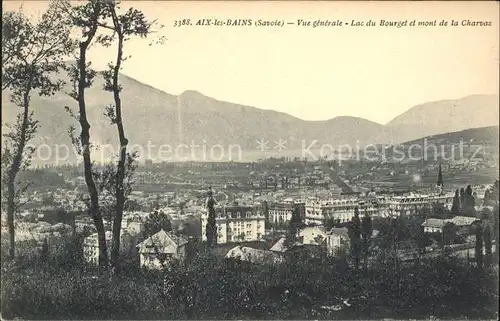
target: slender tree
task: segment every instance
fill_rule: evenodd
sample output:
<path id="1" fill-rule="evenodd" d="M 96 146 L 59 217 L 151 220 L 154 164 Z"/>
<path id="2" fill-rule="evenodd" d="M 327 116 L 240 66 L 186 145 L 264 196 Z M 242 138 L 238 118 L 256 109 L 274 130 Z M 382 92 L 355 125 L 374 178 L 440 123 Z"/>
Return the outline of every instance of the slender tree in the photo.
<path id="1" fill-rule="evenodd" d="M 483 201 L 483 205 L 488 205 L 491 197 L 490 194 L 490 189 L 486 189 L 484 194 Z"/>
<path id="2" fill-rule="evenodd" d="M 483 241 L 485 249 L 485 266 L 489 266 L 491 264 L 492 256 L 492 235 L 490 226 L 486 221 L 483 230 Z"/>
<path id="3" fill-rule="evenodd" d="M 206 234 L 207 244 L 208 248 L 214 248 L 217 243 L 217 237 L 218 233 L 216 223 L 216 219 L 215 206 L 216 202 L 213 197 L 213 193 L 211 188 L 209 188 L 207 202 L 206 200 L 206 205 L 208 212 L 208 217 L 206 227 Z"/>
<path id="4" fill-rule="evenodd" d="M 487 189 L 486 189 L 484 197 L 484 205 L 494 205 L 498 203 L 499 201 L 499 181 L 497 178 L 494 183 Z"/>
<path id="5" fill-rule="evenodd" d="M 300 207 L 295 205 L 293 210 L 291 219 L 290 220 L 289 225 L 294 227 L 296 229 L 302 228 L 303 222 L 301 214 Z"/>
<path id="6" fill-rule="evenodd" d="M 365 265 L 365 269 L 367 269 L 368 259 L 369 250 L 372 232 L 372 220 L 371 218 L 365 210 L 365 214 L 362 220 L 361 225 L 361 234 L 363 242 L 363 249 Z"/>
<path id="7" fill-rule="evenodd" d="M 49 255 L 49 247 L 48 243 L 47 238 L 44 238 L 42 245 L 41 251 L 40 256 L 41 254 L 41 258 L 43 262 L 44 263 L 46 263 L 48 261 Z"/>
<path id="8" fill-rule="evenodd" d="M 471 185 L 467 185 L 466 189 L 465 190 L 465 194 L 471 196 L 472 196 L 473 192 Z"/>
<path id="9" fill-rule="evenodd" d="M 294 206 L 294 209 L 292 213 L 292 216 L 288 225 L 288 228 L 285 239 L 285 247 L 290 248 L 296 244 L 297 240 L 297 234 L 299 230 L 302 226 L 302 219 L 300 211 L 300 209 L 298 206 Z"/>
<path id="10" fill-rule="evenodd" d="M 54 79 L 53 75 L 59 71 L 64 65 L 62 59 L 71 52 L 73 43 L 70 37 L 70 25 L 67 13 L 69 2 L 60 0 L 51 2 L 48 9 L 37 24 L 33 24 L 22 12 L 3 12 L 2 17 L 2 91 L 7 90 L 10 94 L 11 102 L 22 109 L 13 125 L 6 126 L 10 129 L 6 135 L 2 150 L 2 175 L 3 199 L 2 204 L 6 207 L 9 236 L 9 255 L 12 259 L 15 255 L 15 232 L 14 217 L 20 206 L 19 197 L 27 189 L 26 185 L 20 187 L 16 179 L 19 172 L 27 168 L 31 163 L 34 148 L 27 145 L 33 139 L 39 126 L 38 121 L 34 120 L 30 102 L 33 93 L 37 93 L 41 96 L 50 96 L 61 89 L 63 81 Z"/>
<path id="11" fill-rule="evenodd" d="M 463 211 L 468 215 L 475 215 L 475 198 L 474 198 L 472 189 L 471 185 L 468 185 L 464 193 L 464 202 Z"/>
<path id="12" fill-rule="evenodd" d="M 130 8 L 123 14 L 118 13 L 120 9 L 118 0 L 104 3 L 104 10 L 107 17 L 112 21 L 109 25 L 107 22 L 100 22 L 99 26 L 111 31 L 111 35 L 107 34 L 100 34 L 96 40 L 105 46 L 110 46 L 115 40 L 117 41 L 116 58 L 115 62 L 108 65 L 108 70 L 104 72 L 104 90 L 113 93 L 114 103 L 106 108 L 106 115 L 112 123 L 116 125 L 120 146 L 116 171 L 115 188 L 115 202 L 113 226 L 113 234 L 111 254 L 111 264 L 117 269 L 119 264 L 120 235 L 124 208 L 127 197 L 126 193 L 127 163 L 133 161 L 133 155 L 127 152 L 128 140 L 126 137 L 122 114 L 121 90 L 123 89 L 119 82 L 120 71 L 125 60 L 129 58 L 124 56 L 124 44 L 134 36 L 145 38 L 152 32 L 151 28 L 154 23 L 149 22 L 141 11 Z"/>
<path id="13" fill-rule="evenodd" d="M 455 192 L 455 197 L 454 195 L 451 211 L 452 214 L 459 214 L 460 212 L 460 196 L 458 188 Z"/>
<path id="14" fill-rule="evenodd" d="M 460 190 L 460 212 L 463 212 L 464 208 L 465 198 L 465 190 L 466 189 L 462 188 Z"/>
<path id="15" fill-rule="evenodd" d="M 481 224 L 476 225 L 476 231 L 475 238 L 476 236 L 475 249 L 475 254 L 476 262 L 478 267 L 482 267 L 483 263 L 483 229 Z"/>
<path id="16" fill-rule="evenodd" d="M 78 46 L 76 64 L 68 67 L 69 76 L 73 83 L 73 91 L 69 94 L 78 104 L 78 116 L 74 115 L 67 105 L 66 110 L 79 122 L 81 130 L 79 137 L 75 136 L 75 127 L 70 127 L 70 135 L 79 152 L 83 158 L 84 175 L 89 195 L 89 214 L 93 220 L 98 234 L 99 254 L 99 265 L 104 270 L 108 269 L 109 261 L 105 233 L 105 229 L 99 203 L 99 198 L 98 191 L 94 177 L 93 163 L 91 157 L 90 124 L 87 115 L 85 92 L 93 83 L 97 71 L 92 70 L 90 62 L 87 62 L 87 54 L 96 37 L 100 22 L 105 16 L 105 11 L 103 7 L 103 1 L 99 0 L 90 0 L 84 4 L 72 8 L 73 26 L 81 31 L 81 38 L 78 42 Z"/>
<path id="17" fill-rule="evenodd" d="M 358 269 L 361 252 L 362 248 L 361 239 L 361 222 L 359 216 L 359 210 L 357 206 L 354 211 L 354 216 L 349 226 L 348 230 L 351 246 L 351 255 L 354 260 L 356 269 Z"/>
<path id="18" fill-rule="evenodd" d="M 452 243 L 456 235 L 458 229 L 457 229 L 456 225 L 450 222 L 449 222 L 445 224 L 444 224 L 442 232 L 442 244 L 443 248 Z"/>

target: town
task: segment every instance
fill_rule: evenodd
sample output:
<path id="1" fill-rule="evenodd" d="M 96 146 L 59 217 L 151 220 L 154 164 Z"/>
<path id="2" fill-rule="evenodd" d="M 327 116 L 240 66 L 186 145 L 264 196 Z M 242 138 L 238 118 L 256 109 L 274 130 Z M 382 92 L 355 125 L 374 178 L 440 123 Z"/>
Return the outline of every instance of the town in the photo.
<path id="1" fill-rule="evenodd" d="M 141 242 L 145 242 L 161 230 L 145 230 L 146 226 L 167 221 L 164 232 L 185 245 L 190 242 L 206 242 L 206 230 L 208 215 L 206 199 L 209 190 L 216 203 L 217 244 L 228 250 L 231 245 L 240 246 L 257 243 L 258 250 L 269 250 L 286 235 L 291 219 L 298 213 L 302 227 L 297 233 L 298 239 L 305 239 L 299 244 L 325 247 L 326 253 L 335 254 L 340 244 L 346 243 L 347 229 L 357 212 L 360 220 L 367 216 L 380 224 L 391 219 L 404 217 L 412 219 L 412 223 L 420 226 L 422 232 L 433 235 L 425 249 L 432 251 L 442 248 L 442 237 L 434 235 L 443 233 L 444 226 L 449 223 L 455 227 L 455 235 L 449 236 L 450 244 L 469 244 L 470 250 L 474 248 L 472 227 L 486 217 L 491 219 L 495 210 L 492 195 L 498 192 L 498 186 L 493 184 L 462 186 L 460 196 L 463 200 L 464 188 L 470 189 L 471 202 L 475 205 L 468 212 L 456 205 L 455 184 L 446 186 L 443 165 L 427 166 L 427 171 L 435 173 L 435 183 L 411 187 L 406 189 L 396 188 L 382 190 L 370 184 L 366 187 L 360 182 L 359 175 L 354 179 L 348 176 L 344 170 L 330 163 L 318 162 L 306 163 L 296 160 L 283 163 L 271 160 L 248 164 L 230 163 L 178 163 L 165 166 L 168 170 L 162 171 L 149 160 L 137 170 L 136 189 L 130 193 L 121 229 L 124 238 L 129 238 L 123 245 L 131 246 L 123 251 L 137 251 Z M 25 197 L 24 210 L 19 214 L 17 240 L 29 242 L 28 248 L 33 249 L 31 241 L 37 241 L 40 248 L 45 242 L 56 247 L 59 241 L 65 238 L 64 232 L 73 232 L 85 236 L 83 251 L 86 261 L 97 263 L 99 252 L 93 221 L 86 213 L 84 177 L 78 175 L 77 169 L 70 166 L 55 168 L 33 170 L 54 180 L 50 185 L 33 189 Z M 112 226 L 111 218 L 105 221 L 108 231 L 108 240 L 111 240 Z M 101 195 L 103 207 L 111 196 Z M 6 216 L 2 212 L 2 228 L 6 227 Z M 142 266 L 145 260 L 137 260 Z M 173 241 L 167 238 L 162 242 Z"/>
<path id="2" fill-rule="evenodd" d="M 496 169 L 483 160 L 472 171 L 448 161 L 429 162 L 425 165 L 407 165 L 372 162 L 365 163 L 272 158 L 250 163 L 225 162 L 219 163 L 190 162 L 158 163 L 147 160 L 136 169 L 123 216 L 120 232 L 121 269 L 125 271 L 168 271 L 178 266 L 189 266 L 202 259 L 209 248 L 219 260 L 234 261 L 264 267 L 322 260 L 343 260 L 354 268 L 373 266 L 394 247 L 397 259 L 408 264 L 417 260 L 450 256 L 467 262 L 473 266 L 483 261 L 488 265 L 494 263 L 498 238 L 498 180 L 488 180 L 487 175 Z M 58 253 L 67 253 L 86 274 L 93 275 L 99 270 L 100 255 L 98 234 L 93 219 L 88 215 L 85 180 L 76 165 L 38 167 L 23 173 L 32 183 L 21 201 L 24 205 L 16 218 L 16 256 L 43 261 Z M 316 304 L 314 308 L 318 316 L 331 317 L 333 313 L 351 313 L 357 299 L 346 294 L 342 300 L 335 299 Z M 99 198 L 104 221 L 107 250 L 112 249 L 114 196 L 104 189 Z M 472 173 L 469 179 L 476 184 L 462 184 L 448 177 L 447 172 Z M 6 215 L 2 211 L 2 249 L 8 248 Z M 168 272 L 164 282 L 165 292 L 173 291 Z"/>

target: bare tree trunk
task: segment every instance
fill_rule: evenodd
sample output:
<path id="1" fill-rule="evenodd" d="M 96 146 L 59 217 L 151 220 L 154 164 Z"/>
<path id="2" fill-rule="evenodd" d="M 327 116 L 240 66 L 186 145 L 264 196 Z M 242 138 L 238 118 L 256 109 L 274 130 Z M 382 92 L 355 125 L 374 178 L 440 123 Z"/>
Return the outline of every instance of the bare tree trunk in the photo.
<path id="1" fill-rule="evenodd" d="M 22 159 L 27 137 L 26 132 L 28 127 L 29 115 L 29 97 L 30 91 L 28 88 L 23 95 L 23 114 L 22 123 L 20 127 L 19 140 L 15 150 L 12 163 L 8 173 L 7 192 L 7 222 L 9 234 L 9 257 L 14 260 L 15 254 L 15 230 L 14 217 L 17 210 L 15 202 L 16 202 L 15 197 L 16 191 L 15 184 L 15 180 L 21 168 Z M 31 86 L 30 82 L 27 86 Z"/>
<path id="2" fill-rule="evenodd" d="M 15 234 L 14 215 L 16 211 L 14 201 L 15 190 L 14 183 L 10 180 L 8 184 L 7 211 L 7 222 L 9 234 L 9 255 L 10 259 L 14 259 L 15 255 Z"/>
<path id="3" fill-rule="evenodd" d="M 79 120 L 81 127 L 81 133 L 80 137 L 82 146 L 82 152 L 84 164 L 84 173 L 86 183 L 90 197 L 90 203 L 89 214 L 93 219 L 98 234 L 99 252 L 99 264 L 102 269 L 107 270 L 108 266 L 108 257 L 107 246 L 105 236 L 105 230 L 102 217 L 99 206 L 98 194 L 95 182 L 92 173 L 92 166 L 90 148 L 90 125 L 87 119 L 85 98 L 86 70 L 86 53 L 89 45 L 97 30 L 97 22 L 96 22 L 87 39 L 85 42 L 80 43 L 79 62 L 78 100 L 79 110 Z M 97 20 L 97 12 L 95 20 Z"/>
<path id="4" fill-rule="evenodd" d="M 122 32 L 121 27 L 118 23 L 115 10 L 113 7 L 112 15 L 115 26 L 118 36 L 117 60 L 113 72 L 113 92 L 115 104 L 116 122 L 120 145 L 119 159 L 117 167 L 116 184 L 116 211 L 113 226 L 113 238 L 111 256 L 111 261 L 115 269 L 119 269 L 119 262 L 120 240 L 121 227 L 123 216 L 124 205 L 126 200 L 124 183 L 128 140 L 125 136 L 124 126 L 122 120 L 122 114 L 120 94 L 120 89 L 118 81 L 119 73 L 123 57 L 123 46 L 124 36 Z"/>

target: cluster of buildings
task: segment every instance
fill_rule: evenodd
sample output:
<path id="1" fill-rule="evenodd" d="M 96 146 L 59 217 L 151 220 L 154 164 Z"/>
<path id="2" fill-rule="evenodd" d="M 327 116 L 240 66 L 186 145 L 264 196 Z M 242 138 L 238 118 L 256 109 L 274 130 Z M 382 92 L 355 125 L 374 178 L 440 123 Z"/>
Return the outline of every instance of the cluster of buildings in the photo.
<path id="1" fill-rule="evenodd" d="M 134 250 L 133 254 L 138 256 L 141 267 L 152 269 L 160 269 L 165 267 L 173 261 L 184 262 L 186 257 L 188 240 L 182 236 L 178 236 L 170 232 L 167 232 L 162 229 L 160 231 L 145 239 L 139 242 L 136 241 L 131 243 L 127 241 L 124 234 L 121 235 L 122 252 Z M 94 264 L 98 264 L 99 260 L 99 247 L 96 233 L 85 238 L 83 250 L 84 257 L 87 262 Z M 110 251 L 112 244 L 112 239 L 113 235 L 111 231 L 107 231 L 105 234 L 108 252 Z"/>
<path id="2" fill-rule="evenodd" d="M 177 235 L 172 232 L 167 232 L 162 229 L 158 232 L 148 237 L 145 234 L 145 223 L 151 213 L 143 212 L 125 212 L 123 218 L 120 238 L 121 252 L 139 256 L 140 267 L 154 268 L 158 268 L 163 266 L 172 260 L 184 260 L 186 256 L 186 246 L 188 242 L 187 238 Z M 97 264 L 99 260 L 99 250 L 98 235 L 93 227 L 91 220 L 85 218 L 75 222 L 76 231 L 84 233 L 90 229 L 91 234 L 84 239 L 83 246 L 83 254 L 86 261 L 93 264 Z M 105 232 L 108 251 L 111 249 L 113 233 L 111 231 L 111 223 L 105 221 L 106 234 Z M 169 214 L 159 210 L 161 215 L 165 215 L 171 218 Z"/>
<path id="3" fill-rule="evenodd" d="M 225 257 L 228 259 L 235 259 L 244 262 L 255 264 L 277 263 L 280 264 L 288 262 L 290 260 L 296 260 L 308 256 L 319 256 L 323 255 L 336 256 L 339 249 L 349 245 L 349 238 L 347 228 L 333 228 L 328 231 L 323 226 L 311 226 L 298 230 L 296 239 L 292 242 L 283 237 L 276 242 L 268 249 L 258 249 L 239 245 L 229 250 Z"/>
<path id="4" fill-rule="evenodd" d="M 456 216 L 450 219 L 446 219 L 430 218 L 425 221 L 422 225 L 425 233 L 443 233 L 444 226 L 449 223 L 453 224 L 455 226 L 460 229 L 467 229 L 471 227 L 480 221 L 477 217 Z"/>
<path id="5" fill-rule="evenodd" d="M 236 246 L 228 252 L 227 257 L 238 257 L 248 261 L 274 260 L 282 262 L 301 253 L 321 250 L 330 255 L 334 255 L 338 249 L 348 243 L 347 228 L 324 229 L 325 222 L 345 223 L 353 220 L 356 208 L 360 217 L 367 215 L 374 217 L 392 217 L 415 214 L 423 209 L 432 209 L 436 204 L 451 210 L 455 192 L 443 193 L 441 169 L 436 188 L 419 194 L 409 192 L 403 195 L 381 192 L 365 192 L 341 193 L 340 185 L 351 182 L 334 180 L 318 166 L 314 166 L 311 173 L 293 173 L 289 170 L 282 176 L 265 175 L 264 182 L 255 172 L 249 181 L 257 180 L 251 184 L 266 191 L 249 190 L 231 193 L 228 188 L 222 189 L 218 195 L 223 200 L 214 206 L 218 244 L 258 241 L 266 240 L 266 223 L 278 228 L 286 226 L 294 214 L 298 214 L 307 226 L 299 230 L 295 244 L 287 244 L 285 238 L 280 239 L 267 249 L 255 249 L 243 246 Z M 208 219 L 208 210 L 201 200 L 202 191 L 188 190 L 157 194 L 133 191 L 128 200 L 137 204 L 137 210 L 125 211 L 120 235 L 123 251 L 130 251 L 139 257 L 141 266 L 158 268 L 175 259 L 183 261 L 186 256 L 187 238 L 162 230 L 146 239 L 144 224 L 154 208 L 162 208 L 164 214 L 173 219 L 179 219 L 190 215 L 199 219 L 201 226 L 200 240 L 206 241 L 206 227 Z M 48 202 L 66 209 L 84 211 L 87 207 L 79 189 L 59 189 L 48 192 L 44 191 L 30 196 L 26 201 L 39 205 Z M 88 216 L 74 220 L 74 230 L 78 233 L 88 233 L 83 250 L 85 259 L 91 263 L 97 263 L 99 255 L 97 236 L 93 222 Z M 425 233 L 442 232 L 447 222 L 465 228 L 474 224 L 478 219 L 458 216 L 452 219 L 429 219 L 422 225 Z M 178 179 L 186 183 L 185 179 L 160 172 L 142 172 L 139 183 L 158 183 Z M 45 226 L 38 229 L 26 228 L 26 236 L 50 230 L 52 237 L 64 229 L 59 226 L 53 231 Z M 314 189 L 313 195 L 309 194 L 311 188 L 301 188 L 306 185 L 320 186 L 324 183 L 328 187 L 321 190 Z M 103 194 L 100 199 L 101 205 L 113 199 Z M 112 233 L 108 231 L 105 236 L 110 249 Z M 485 191 L 474 188 L 479 199 Z M 111 222 L 105 222 L 105 227 L 111 231 Z M 299 188 L 300 192 L 293 193 L 292 188 Z M 76 182 L 81 178 L 73 177 Z M 190 168 L 199 168 L 191 164 Z"/>

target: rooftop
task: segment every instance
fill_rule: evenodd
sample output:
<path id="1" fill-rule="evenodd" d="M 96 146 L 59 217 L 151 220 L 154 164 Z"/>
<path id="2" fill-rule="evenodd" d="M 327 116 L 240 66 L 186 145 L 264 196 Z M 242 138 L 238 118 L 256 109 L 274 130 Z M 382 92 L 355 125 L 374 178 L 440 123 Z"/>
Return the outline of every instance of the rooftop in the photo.
<path id="1" fill-rule="evenodd" d="M 433 218 L 429 218 L 423 223 L 422 224 L 423 227 L 440 228 L 441 228 L 445 225 L 446 221 L 447 220 Z"/>
<path id="2" fill-rule="evenodd" d="M 347 238 L 349 237 L 348 233 L 348 229 L 345 227 L 341 228 L 333 228 L 327 233 L 334 235 L 336 235 Z"/>
<path id="3" fill-rule="evenodd" d="M 290 249 L 289 248 L 285 246 L 286 242 L 286 238 L 285 237 L 281 237 L 270 249 L 270 251 L 277 252 L 282 252 L 280 253 L 286 252 Z M 302 244 L 298 242 L 297 242 L 292 246 L 294 247 L 301 246 Z"/>
<path id="4" fill-rule="evenodd" d="M 174 233 L 166 232 L 163 229 L 158 232 L 137 245 L 136 247 L 139 249 L 139 253 L 174 253 L 177 251 L 177 247 L 184 245 L 188 243 L 188 241 L 182 237 L 172 234 Z"/>
<path id="5" fill-rule="evenodd" d="M 453 219 L 449 219 L 445 221 L 450 222 L 458 226 L 468 226 L 477 221 L 479 221 L 479 219 L 475 217 L 457 216 L 456 215 Z"/>
<path id="6" fill-rule="evenodd" d="M 232 249 L 226 254 L 226 258 L 240 259 L 242 261 L 259 264 L 266 263 L 281 263 L 284 259 L 276 253 L 272 251 L 268 250 L 261 250 L 248 247 L 238 246 Z"/>

